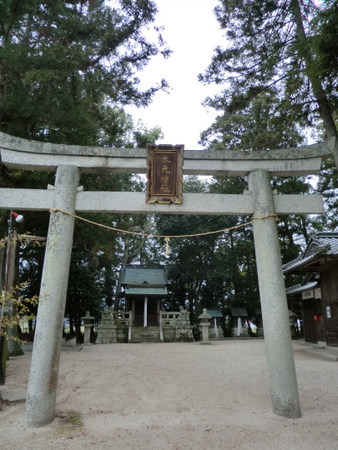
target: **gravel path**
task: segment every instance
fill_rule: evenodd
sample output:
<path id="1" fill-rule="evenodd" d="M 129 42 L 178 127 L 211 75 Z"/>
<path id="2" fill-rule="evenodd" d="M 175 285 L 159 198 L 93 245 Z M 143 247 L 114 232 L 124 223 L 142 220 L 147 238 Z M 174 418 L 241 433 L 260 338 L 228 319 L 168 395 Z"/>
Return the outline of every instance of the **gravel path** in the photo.
<path id="1" fill-rule="evenodd" d="M 61 359 L 57 405 L 57 417 L 51 425 L 37 429 L 27 429 L 24 418 L 25 403 L 3 404 L 0 413 L 0 450 L 90 449 L 129 450 L 207 450 L 211 449 L 262 450 L 338 450 L 338 363 L 307 352 L 305 348 L 294 343 L 295 358 L 302 415 L 301 419 L 287 419 L 273 414 L 270 401 L 264 340 L 217 340 L 209 346 L 193 343 L 92 345 L 79 351 L 61 351 Z M 4 392 L 26 388 L 31 354 L 9 360 L 5 387 L 0 388 Z"/>

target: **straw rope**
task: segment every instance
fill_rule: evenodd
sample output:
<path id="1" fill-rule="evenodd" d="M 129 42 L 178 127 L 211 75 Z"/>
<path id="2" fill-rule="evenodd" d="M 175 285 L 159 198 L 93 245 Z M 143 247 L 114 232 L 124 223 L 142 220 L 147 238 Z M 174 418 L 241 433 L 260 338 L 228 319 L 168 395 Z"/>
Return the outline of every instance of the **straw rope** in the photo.
<path id="1" fill-rule="evenodd" d="M 98 226 L 102 228 L 117 232 L 139 236 L 148 237 L 159 238 L 163 238 L 167 240 L 175 238 L 184 238 L 204 236 L 213 234 L 217 234 L 236 229 L 249 225 L 259 220 L 263 220 L 272 217 L 274 217 L 276 221 L 279 221 L 279 218 L 277 214 L 270 214 L 262 217 L 256 218 L 242 224 L 237 225 L 227 228 L 199 233 L 186 234 L 176 235 L 166 235 L 147 233 L 138 232 L 120 229 L 115 227 L 110 226 L 98 223 L 77 215 L 78 214 L 68 212 L 58 208 L 54 208 L 49 210 L 51 212 L 60 212 L 62 213 L 83 221 L 92 225 Z"/>

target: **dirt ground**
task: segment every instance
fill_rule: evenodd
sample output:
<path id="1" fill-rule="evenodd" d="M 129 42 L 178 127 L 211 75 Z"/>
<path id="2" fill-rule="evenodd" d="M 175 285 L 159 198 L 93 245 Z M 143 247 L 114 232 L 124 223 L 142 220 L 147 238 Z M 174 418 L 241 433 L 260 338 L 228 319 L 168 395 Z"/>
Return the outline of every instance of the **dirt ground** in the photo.
<path id="1" fill-rule="evenodd" d="M 45 427 L 34 429 L 25 427 L 25 402 L 3 404 L 0 413 L 0 450 L 80 449 L 141 450 L 257 449 L 262 450 L 338 450 L 338 363 L 307 352 L 304 346 L 294 344 L 296 366 L 302 413 L 301 419 L 287 419 L 272 413 L 267 376 L 266 354 L 264 340 L 216 340 L 209 347 L 198 343 L 124 344 L 96 345 L 85 347 L 80 351 L 62 351 L 57 402 L 57 416 L 53 423 Z M 0 388 L 2 392 L 25 389 L 27 385 L 31 352 L 8 361 L 6 385 Z"/>

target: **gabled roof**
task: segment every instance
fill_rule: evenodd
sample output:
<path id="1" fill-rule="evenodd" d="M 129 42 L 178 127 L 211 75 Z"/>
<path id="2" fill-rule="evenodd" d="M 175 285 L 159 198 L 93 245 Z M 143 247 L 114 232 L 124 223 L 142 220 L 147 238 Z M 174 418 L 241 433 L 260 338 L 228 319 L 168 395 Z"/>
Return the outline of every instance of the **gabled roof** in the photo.
<path id="1" fill-rule="evenodd" d="M 284 273 L 299 272 L 304 272 L 316 271 L 318 263 L 325 258 L 338 258 L 338 233 L 325 232 L 327 233 L 318 233 L 312 237 L 307 247 L 303 257 L 300 257 L 284 265 Z"/>
<path id="2" fill-rule="evenodd" d="M 207 314 L 209 314 L 212 318 L 223 317 L 223 315 L 221 311 L 222 310 L 208 309 L 207 310 Z"/>
<path id="3" fill-rule="evenodd" d="M 127 295 L 167 295 L 167 281 L 166 268 L 163 266 L 155 266 L 133 265 L 126 265 L 121 268 L 122 274 L 121 283 L 124 288 Z"/>
<path id="4" fill-rule="evenodd" d="M 304 255 L 305 256 L 316 253 L 324 253 L 332 255 L 338 255 L 338 233 L 330 232 L 321 232 L 323 233 L 318 233 L 310 239 L 310 241 Z"/>

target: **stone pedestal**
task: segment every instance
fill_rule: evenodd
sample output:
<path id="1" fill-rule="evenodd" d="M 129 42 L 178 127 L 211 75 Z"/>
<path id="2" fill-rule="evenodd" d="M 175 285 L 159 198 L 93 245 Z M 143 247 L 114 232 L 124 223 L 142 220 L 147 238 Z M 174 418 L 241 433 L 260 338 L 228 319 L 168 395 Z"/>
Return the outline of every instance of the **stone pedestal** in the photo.
<path id="1" fill-rule="evenodd" d="M 180 313 L 178 317 L 176 322 L 175 339 L 176 342 L 194 342 L 192 327 L 190 323 L 189 315 L 189 311 L 186 310 L 181 307 L 180 308 Z"/>
<path id="2" fill-rule="evenodd" d="M 96 342 L 98 344 L 117 343 L 117 326 L 115 322 L 114 318 L 109 311 L 103 311 L 102 316 L 101 323 L 98 329 L 98 334 Z"/>

